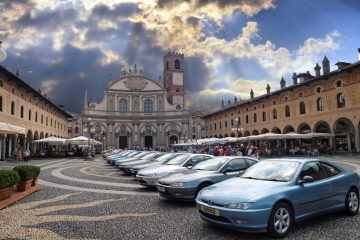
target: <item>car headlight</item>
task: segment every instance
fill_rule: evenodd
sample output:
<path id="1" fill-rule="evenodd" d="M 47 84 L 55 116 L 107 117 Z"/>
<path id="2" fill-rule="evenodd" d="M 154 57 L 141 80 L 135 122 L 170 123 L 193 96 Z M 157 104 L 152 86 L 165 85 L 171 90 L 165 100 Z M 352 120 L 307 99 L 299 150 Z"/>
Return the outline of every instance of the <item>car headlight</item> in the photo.
<path id="1" fill-rule="evenodd" d="M 183 187 L 184 185 L 184 183 L 182 182 L 174 182 L 176 183 L 172 183 L 171 186 L 176 187 Z"/>
<path id="2" fill-rule="evenodd" d="M 243 202 L 241 203 L 232 203 L 228 204 L 225 206 L 226 208 L 235 209 L 244 209 L 244 210 L 249 208 L 254 204 L 250 202 Z"/>

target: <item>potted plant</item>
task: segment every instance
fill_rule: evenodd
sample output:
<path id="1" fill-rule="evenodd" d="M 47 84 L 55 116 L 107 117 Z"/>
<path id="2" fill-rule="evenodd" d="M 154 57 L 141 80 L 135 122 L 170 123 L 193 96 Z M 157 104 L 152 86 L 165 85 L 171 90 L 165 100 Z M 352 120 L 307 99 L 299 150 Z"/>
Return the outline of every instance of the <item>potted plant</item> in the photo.
<path id="1" fill-rule="evenodd" d="M 13 190 L 13 186 L 16 184 L 18 184 L 20 180 L 19 176 L 17 172 L 12 170 L 0 170 L 0 201 L 10 198 Z"/>
<path id="2" fill-rule="evenodd" d="M 30 188 L 31 188 L 34 177 L 35 179 L 36 173 L 35 166 L 29 165 L 21 165 L 20 166 L 16 166 L 13 170 L 17 171 L 20 177 L 20 182 L 18 185 L 18 191 L 21 192 L 28 190 Z"/>
<path id="3" fill-rule="evenodd" d="M 40 167 L 34 166 L 35 176 L 33 179 L 32 185 L 33 186 L 31 187 L 36 186 L 38 185 L 38 181 L 41 170 Z"/>

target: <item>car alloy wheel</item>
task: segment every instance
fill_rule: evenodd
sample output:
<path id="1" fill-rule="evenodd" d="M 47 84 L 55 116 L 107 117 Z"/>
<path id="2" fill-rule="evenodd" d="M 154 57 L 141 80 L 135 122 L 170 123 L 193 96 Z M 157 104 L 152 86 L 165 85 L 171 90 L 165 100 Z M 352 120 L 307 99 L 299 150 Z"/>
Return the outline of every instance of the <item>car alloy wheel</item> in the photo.
<path id="1" fill-rule="evenodd" d="M 356 215 L 359 211 L 359 197 L 358 193 L 354 188 L 350 189 L 347 195 L 346 200 L 346 212 L 351 215 Z"/>
<path id="2" fill-rule="evenodd" d="M 272 237 L 276 238 L 280 238 L 284 237 L 290 232 L 293 225 L 293 214 L 292 210 L 288 204 L 284 202 L 280 202 L 274 206 L 270 215 L 268 223 L 268 232 Z"/>
<path id="3" fill-rule="evenodd" d="M 287 209 L 285 208 L 279 208 L 276 212 L 274 218 L 274 225 L 275 229 L 278 233 L 282 234 L 288 230 L 290 222 L 290 215 Z"/>

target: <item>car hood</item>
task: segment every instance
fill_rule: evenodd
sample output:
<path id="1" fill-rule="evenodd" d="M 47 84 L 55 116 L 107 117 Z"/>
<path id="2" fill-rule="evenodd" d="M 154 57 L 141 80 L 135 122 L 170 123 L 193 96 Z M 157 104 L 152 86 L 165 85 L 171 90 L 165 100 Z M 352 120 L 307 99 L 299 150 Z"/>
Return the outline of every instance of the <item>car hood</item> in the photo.
<path id="1" fill-rule="evenodd" d="M 131 160 L 129 160 L 121 163 L 120 166 L 130 166 L 130 165 L 132 166 L 136 164 L 141 164 L 145 162 L 147 162 L 147 160 L 143 160 L 133 159 Z"/>
<path id="2" fill-rule="evenodd" d="M 216 204 L 222 206 L 226 205 L 230 203 L 235 203 L 251 201 L 254 198 L 259 195 L 263 195 L 269 193 L 278 192 L 279 188 L 289 185 L 287 182 L 264 181 L 262 180 L 246 179 L 237 177 L 210 186 L 201 191 L 199 195 L 202 202 L 206 202 L 211 201 Z"/>
<path id="3" fill-rule="evenodd" d="M 163 175 L 167 175 L 169 173 L 174 171 L 178 171 L 183 169 L 185 168 L 179 165 L 159 165 L 161 166 L 157 166 L 149 167 L 138 172 L 140 173 L 137 174 L 147 176 L 147 175 L 151 175 L 155 174 L 159 176 Z"/>
<path id="4" fill-rule="evenodd" d="M 135 169 L 140 169 L 156 166 L 158 166 L 162 164 L 161 162 L 153 161 L 147 161 L 149 162 L 142 163 L 132 167 Z"/>
<path id="5" fill-rule="evenodd" d="M 170 173 L 168 176 L 161 178 L 161 182 L 164 183 L 170 184 L 176 182 L 188 182 L 199 179 L 203 178 L 207 178 L 213 176 L 215 172 L 213 171 L 194 170 L 192 169 L 185 169 L 178 172 Z"/>

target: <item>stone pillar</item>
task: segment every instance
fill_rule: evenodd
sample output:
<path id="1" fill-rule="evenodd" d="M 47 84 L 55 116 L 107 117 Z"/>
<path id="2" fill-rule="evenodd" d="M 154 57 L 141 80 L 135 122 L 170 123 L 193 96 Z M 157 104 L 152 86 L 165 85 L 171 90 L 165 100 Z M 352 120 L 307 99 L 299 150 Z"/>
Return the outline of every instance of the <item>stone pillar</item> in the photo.
<path id="1" fill-rule="evenodd" d="M 0 161 L 3 160 L 4 160 L 3 157 L 2 153 L 3 151 L 3 136 L 0 136 Z"/>
<path id="2" fill-rule="evenodd" d="M 356 127 L 355 130 L 355 147 L 356 149 L 355 148 L 356 151 L 360 150 L 360 127 Z"/>
<path id="3" fill-rule="evenodd" d="M 8 156 L 6 157 L 10 157 L 10 156 L 12 153 L 12 141 L 13 143 L 12 138 L 10 135 L 8 143 Z"/>
<path id="4" fill-rule="evenodd" d="M 352 152 L 351 145 L 351 141 L 350 134 L 348 134 L 347 137 L 348 148 L 348 152 L 352 153 L 350 152 Z"/>

